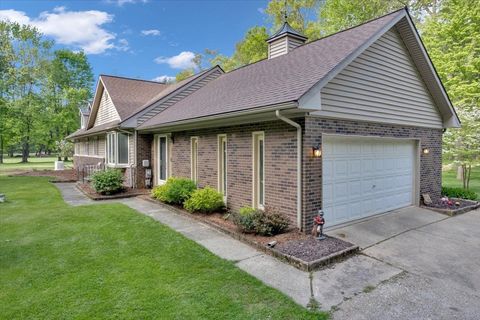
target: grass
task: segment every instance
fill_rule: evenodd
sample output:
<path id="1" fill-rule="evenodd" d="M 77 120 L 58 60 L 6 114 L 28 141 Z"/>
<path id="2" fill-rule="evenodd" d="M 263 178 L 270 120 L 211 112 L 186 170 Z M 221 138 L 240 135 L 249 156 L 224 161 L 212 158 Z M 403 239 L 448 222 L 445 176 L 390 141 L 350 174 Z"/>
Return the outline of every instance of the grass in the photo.
<path id="1" fill-rule="evenodd" d="M 1 318 L 8 319 L 119 319 L 151 319 L 155 318 L 172 319 L 325 319 L 328 315 L 306 310 L 278 291 L 269 287 L 237 268 L 233 263 L 219 258 L 200 246 L 165 226 L 121 204 L 100 204 L 92 206 L 71 207 L 63 202 L 58 190 L 43 177 L 12 177 L 0 176 L 0 193 L 6 193 L 7 202 L 0 205 L 0 281 L 2 289 L 0 293 Z"/>
<path id="2" fill-rule="evenodd" d="M 21 163 L 21 158 L 17 157 L 12 158 L 8 157 L 4 157 L 4 163 L 0 165 L 0 174 L 15 171 L 41 170 L 54 169 L 54 163 L 57 159 L 57 157 L 31 157 L 28 159 L 28 163 Z M 64 162 L 66 168 L 74 167 L 72 161 Z"/>
<path id="3" fill-rule="evenodd" d="M 442 182 L 443 186 L 450 187 L 463 187 L 463 184 L 461 180 L 457 180 L 456 178 L 456 174 L 457 174 L 456 170 L 451 170 L 447 171 L 442 172 Z M 480 199 L 480 166 L 476 166 L 478 167 L 472 168 L 472 170 L 470 184 L 470 190 L 471 190 L 477 193 L 478 198 Z"/>

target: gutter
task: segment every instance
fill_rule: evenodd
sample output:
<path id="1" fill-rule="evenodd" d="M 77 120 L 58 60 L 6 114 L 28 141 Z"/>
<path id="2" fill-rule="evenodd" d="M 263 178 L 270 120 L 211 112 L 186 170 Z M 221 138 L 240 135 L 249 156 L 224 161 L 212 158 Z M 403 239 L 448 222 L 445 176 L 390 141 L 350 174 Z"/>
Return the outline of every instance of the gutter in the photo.
<path id="1" fill-rule="evenodd" d="M 275 110 L 275 114 L 278 119 L 296 128 L 297 130 L 297 226 L 301 232 L 302 228 L 302 183 L 301 185 L 302 179 L 301 180 L 302 171 L 302 157 L 301 159 L 302 151 L 302 130 L 301 125 L 285 117 L 280 114 L 280 110 Z"/>

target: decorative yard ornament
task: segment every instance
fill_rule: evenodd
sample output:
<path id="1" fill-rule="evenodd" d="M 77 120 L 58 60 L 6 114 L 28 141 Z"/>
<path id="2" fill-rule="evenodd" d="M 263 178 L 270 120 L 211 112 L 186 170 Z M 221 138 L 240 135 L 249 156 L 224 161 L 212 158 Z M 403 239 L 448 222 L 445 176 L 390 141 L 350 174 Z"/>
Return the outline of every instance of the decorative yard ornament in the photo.
<path id="1" fill-rule="evenodd" d="M 322 210 L 319 210 L 318 213 L 319 213 L 314 219 L 314 226 L 312 230 L 312 235 L 318 240 L 322 240 L 326 239 L 326 237 L 323 233 L 323 227 L 325 223 L 324 214 Z"/>

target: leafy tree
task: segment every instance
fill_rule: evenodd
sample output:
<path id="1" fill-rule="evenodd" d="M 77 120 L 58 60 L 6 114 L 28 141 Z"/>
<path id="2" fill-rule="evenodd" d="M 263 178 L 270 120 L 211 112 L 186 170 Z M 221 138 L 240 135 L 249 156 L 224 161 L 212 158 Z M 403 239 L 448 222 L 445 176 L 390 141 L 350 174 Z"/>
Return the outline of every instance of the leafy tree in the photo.
<path id="1" fill-rule="evenodd" d="M 177 74 L 175 78 L 176 78 L 176 82 L 179 82 L 195 74 L 195 70 L 192 68 L 188 69 L 186 69 L 181 71 Z"/>
<path id="2" fill-rule="evenodd" d="M 468 188 L 471 168 L 478 164 L 480 155 L 480 87 L 479 83 L 480 75 L 480 3 L 475 1 L 444 0 L 437 15 L 427 17 L 421 28 L 423 40 L 441 78 L 462 122 L 462 127 L 458 129 L 449 129 L 444 136 L 444 151 L 447 156 L 452 158 L 462 167 L 464 188 Z"/>

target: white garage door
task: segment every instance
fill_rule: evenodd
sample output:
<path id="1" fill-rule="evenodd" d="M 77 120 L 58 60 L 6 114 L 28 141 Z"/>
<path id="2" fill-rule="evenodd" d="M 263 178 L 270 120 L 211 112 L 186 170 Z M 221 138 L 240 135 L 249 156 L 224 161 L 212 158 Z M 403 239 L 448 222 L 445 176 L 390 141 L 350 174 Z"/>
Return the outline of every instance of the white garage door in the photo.
<path id="1" fill-rule="evenodd" d="M 415 144 L 413 140 L 335 136 L 328 136 L 324 135 L 322 139 L 323 177 L 323 208 L 327 225 L 330 226 L 411 205 L 413 204 Z"/>

